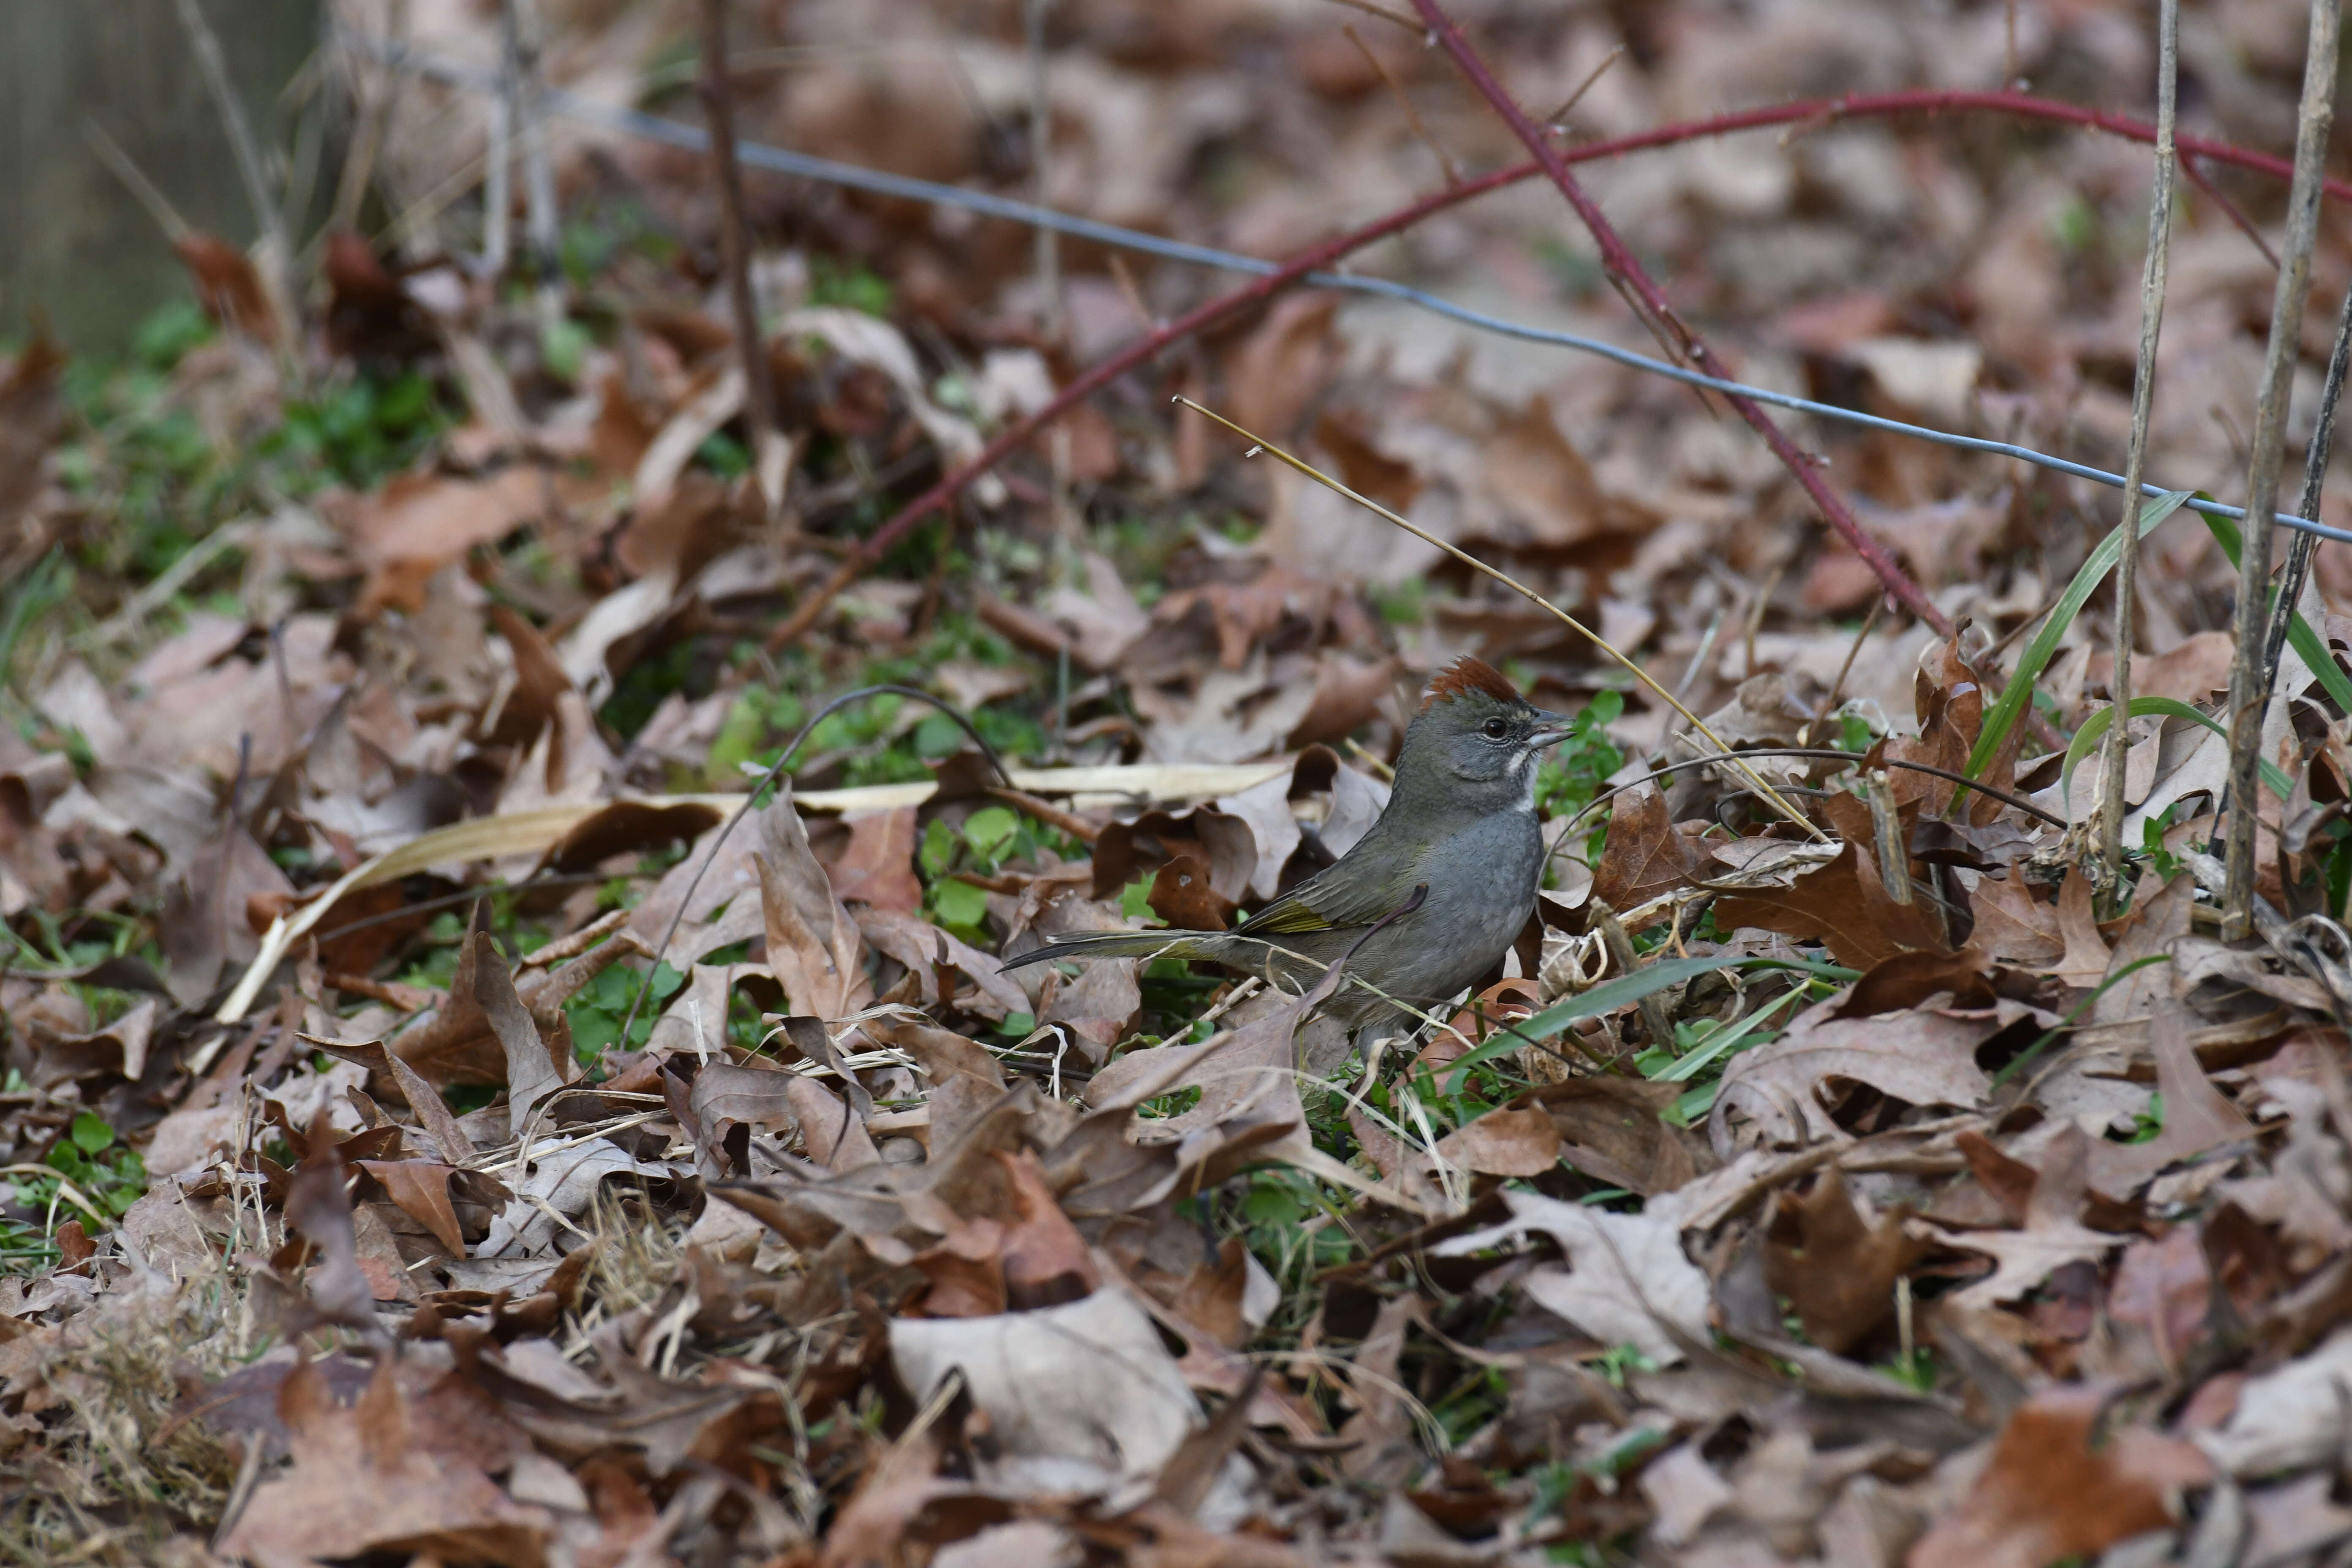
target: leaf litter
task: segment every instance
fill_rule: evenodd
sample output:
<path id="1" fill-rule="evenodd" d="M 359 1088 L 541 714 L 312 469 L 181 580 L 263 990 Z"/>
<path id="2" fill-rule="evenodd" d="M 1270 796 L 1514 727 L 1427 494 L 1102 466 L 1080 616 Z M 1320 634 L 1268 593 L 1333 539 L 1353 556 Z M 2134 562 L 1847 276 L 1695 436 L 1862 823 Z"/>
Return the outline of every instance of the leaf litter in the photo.
<path id="1" fill-rule="evenodd" d="M 190 290 L 110 366 L 36 335 L 0 346 L 1 894 L 7 1083 L 0 1087 L 0 1545 L 25 1561 L 664 1564 L 2326 1563 L 2342 1550 L 2352 1184 L 2347 1045 L 2352 580 L 2323 552 L 2267 718 L 2259 938 L 2221 942 L 2200 858 L 2218 830 L 2234 531 L 2150 506 L 2130 712 L 2112 707 L 2112 499 L 2065 477 L 1826 423 L 1803 437 L 1957 634 L 1899 615 L 1761 449 L 1674 387 L 1363 299 L 1287 295 L 1132 372 L 1011 453 L 961 506 L 867 558 L 859 541 L 1083 372 L 1209 297 L 1192 270 L 1063 247 L 1045 270 L 1025 231 L 886 199 L 754 179 L 751 283 L 785 441 L 782 510 L 760 489 L 708 172 L 697 154 L 595 131 L 552 139 L 561 263 L 538 298 L 480 272 L 485 100 L 354 47 L 329 71 L 375 128 L 362 202 L 289 314 L 235 245 L 183 236 Z M 1590 169 L 1599 202 L 1760 381 L 2048 449 L 2122 446 L 2147 158 L 2134 143 L 1976 122 L 1860 119 L 1652 149 Z M 737 123 L 797 148 L 1277 255 L 1515 150 L 1446 60 L 1333 7 L 1081 8 L 1047 29 L 1038 152 L 1019 19 L 890 5 L 738 17 Z M 1409 1039 L 1351 1040 L 1299 997 L 1167 957 L 1004 968 L 1055 933 L 1231 924 L 1347 852 L 1378 816 L 1421 686 L 1466 652 L 1577 721 L 1537 784 L 1551 864 L 1537 916 L 1494 970 Z M 1681 105 L 2043 77 L 2132 112 L 2149 44 L 2120 12 L 1482 11 L 1473 33 L 1578 140 L 1647 130 Z M 2275 225 L 2285 192 L 2251 177 L 2179 217 L 2151 434 L 2168 476 L 2232 473 L 2270 271 L 2239 224 Z M 1455 208 L 1368 267 L 1637 342 L 1588 244 L 1536 199 Z M 2299 11 L 2232 7 L 2188 61 L 2200 133 L 2283 149 Z M 688 116 L 677 19 L 609 6 L 548 16 L 551 79 Z M 336 6 L 345 26 L 460 58 L 502 58 L 495 16 Z M 2102 881 L 2087 830 L 2112 724 L 2128 726 L 2125 879 Z M 1258 453 L 1290 450 L 1413 524 L 1406 534 Z M 1505 568 L 1576 621 L 1514 599 L 1438 546 Z"/>

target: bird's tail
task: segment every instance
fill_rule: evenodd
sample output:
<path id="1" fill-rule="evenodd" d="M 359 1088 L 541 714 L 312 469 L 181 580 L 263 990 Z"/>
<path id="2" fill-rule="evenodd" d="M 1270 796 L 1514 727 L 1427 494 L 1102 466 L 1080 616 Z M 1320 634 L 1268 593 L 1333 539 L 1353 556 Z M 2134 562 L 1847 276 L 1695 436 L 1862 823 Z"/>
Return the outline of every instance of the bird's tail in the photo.
<path id="1" fill-rule="evenodd" d="M 1223 933 L 1170 930 L 1077 932 L 1049 936 L 1044 945 L 1003 962 L 1006 969 L 1069 958 L 1119 957 L 1222 960 L 1231 945 Z"/>

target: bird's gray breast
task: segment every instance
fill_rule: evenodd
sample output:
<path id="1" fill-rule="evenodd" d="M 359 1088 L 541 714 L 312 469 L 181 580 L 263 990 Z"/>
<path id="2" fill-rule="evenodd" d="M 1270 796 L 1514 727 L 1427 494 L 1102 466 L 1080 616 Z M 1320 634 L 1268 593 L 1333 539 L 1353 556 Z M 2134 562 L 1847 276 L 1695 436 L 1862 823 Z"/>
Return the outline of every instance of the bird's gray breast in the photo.
<path id="1" fill-rule="evenodd" d="M 1423 907 L 1397 923 L 1392 961 L 1399 993 L 1440 1000 L 1454 994 L 1492 966 L 1520 931 L 1532 910 L 1539 883 L 1542 851 L 1540 833 L 1533 812 L 1508 811 L 1490 815 L 1435 845 L 1421 859 L 1414 879 L 1429 885 Z"/>

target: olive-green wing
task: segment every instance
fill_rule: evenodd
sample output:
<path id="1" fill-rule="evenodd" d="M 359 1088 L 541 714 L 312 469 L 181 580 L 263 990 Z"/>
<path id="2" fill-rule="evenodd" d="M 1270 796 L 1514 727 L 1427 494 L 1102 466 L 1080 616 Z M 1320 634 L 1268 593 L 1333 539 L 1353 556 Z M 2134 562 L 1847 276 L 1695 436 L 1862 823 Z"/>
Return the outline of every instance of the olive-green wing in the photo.
<path id="1" fill-rule="evenodd" d="M 1397 875 L 1365 877 L 1362 865 L 1352 867 L 1352 874 L 1340 879 L 1334 874 L 1351 868 L 1346 860 L 1320 871 L 1281 898 L 1254 913 L 1235 930 L 1244 934 L 1265 935 L 1310 932 L 1368 926 L 1396 909 L 1411 895 L 1412 884 L 1408 868 L 1401 886 Z"/>

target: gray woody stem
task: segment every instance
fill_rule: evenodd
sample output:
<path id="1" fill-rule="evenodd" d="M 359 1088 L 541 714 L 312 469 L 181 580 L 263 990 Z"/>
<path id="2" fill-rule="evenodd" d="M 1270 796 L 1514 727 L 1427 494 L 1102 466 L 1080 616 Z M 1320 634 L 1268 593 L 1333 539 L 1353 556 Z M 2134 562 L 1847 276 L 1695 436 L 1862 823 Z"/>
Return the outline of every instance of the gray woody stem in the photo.
<path id="1" fill-rule="evenodd" d="M 515 84 L 514 133 L 524 174 L 528 242 L 527 258 L 533 277 L 536 302 L 543 333 L 562 319 L 559 222 L 544 92 L 543 65 L 544 26 L 537 0 L 507 0 L 512 30 Z"/>
<path id="2" fill-rule="evenodd" d="M 290 250 L 251 121 L 231 79 L 218 38 L 196 0 L 176 0 L 177 13 L 231 144 L 234 160 L 252 209 L 264 256 L 261 272 L 278 319 L 272 324 L 281 354 L 290 354 L 293 347 L 294 300 L 288 270 Z"/>
<path id="3" fill-rule="evenodd" d="M 1034 199 L 1040 205 L 1050 205 L 1051 110 L 1047 81 L 1046 33 L 1052 0 L 1025 0 L 1024 28 L 1029 150 Z M 1046 337 L 1057 340 L 1062 331 L 1062 296 L 1057 235 L 1041 226 L 1034 236 L 1034 268 L 1041 298 L 1040 317 Z"/>
<path id="4" fill-rule="evenodd" d="M 2298 505 L 2298 515 L 2315 520 L 2330 458 L 2336 411 L 2348 367 L 2352 365 L 2352 287 L 2347 288 L 2341 308 L 2315 424 L 2307 449 L 2304 485 Z M 2319 537 L 2297 531 L 2290 542 L 2288 558 L 2266 633 L 2263 659 L 2265 705 L 2274 683 L 2294 609 L 2301 597 Z"/>
<path id="5" fill-rule="evenodd" d="M 2116 581 L 2116 607 L 2111 696 L 2117 710 L 2104 749 L 2104 773 L 2097 841 L 2109 880 L 2120 880 L 2130 693 L 2130 663 L 2136 635 L 2136 592 L 2148 427 L 2168 271 L 2169 226 L 2177 163 L 2175 133 L 2178 75 L 2178 0 L 2160 0 L 2158 21 L 2158 110 L 2154 173 L 2141 296 L 2142 309 L 2126 477 L 2121 549 Z"/>
<path id="6" fill-rule="evenodd" d="M 2234 626 L 2239 639 L 2231 674 L 2231 750 L 2221 935 L 2228 942 L 2251 934 L 2262 735 L 2266 706 L 2262 668 L 2272 561 L 2272 534 L 2292 384 L 2307 292 L 2337 70 L 2339 37 L 2337 0 L 2313 0 L 2282 267 L 2276 283 L 2263 378 L 2256 411 Z"/>
<path id="7" fill-rule="evenodd" d="M 767 455 L 777 430 L 773 389 L 750 278 L 750 244 L 732 117 L 725 30 L 725 0 L 701 0 L 703 76 L 700 89 L 709 123 L 710 144 L 720 208 L 721 256 L 745 378 L 744 415 L 755 471 L 765 477 L 769 465 Z M 781 502 L 781 493 L 765 497 L 772 514 Z"/>

